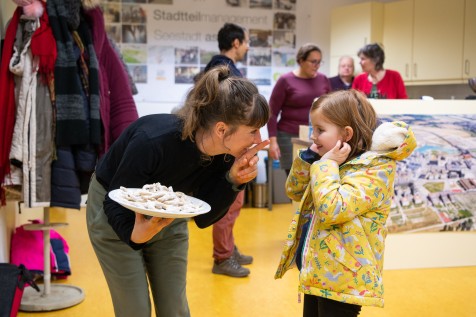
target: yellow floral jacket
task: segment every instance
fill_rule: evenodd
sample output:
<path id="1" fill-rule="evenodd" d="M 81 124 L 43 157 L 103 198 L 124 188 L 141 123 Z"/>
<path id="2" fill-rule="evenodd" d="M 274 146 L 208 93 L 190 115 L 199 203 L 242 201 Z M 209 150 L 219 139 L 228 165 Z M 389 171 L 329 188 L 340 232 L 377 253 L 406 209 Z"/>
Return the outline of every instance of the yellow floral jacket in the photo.
<path id="1" fill-rule="evenodd" d="M 396 160 L 402 160 L 409 156 L 416 147 L 416 140 L 409 126 L 403 122 L 394 122 L 381 124 L 374 133 L 371 150 L 339 166 L 334 160 L 319 160 L 310 165 L 299 157 L 295 158 L 286 186 L 287 195 L 295 201 L 300 201 L 300 205 L 291 223 L 284 249 L 275 278 L 280 278 L 294 265 L 300 238 L 305 240 L 302 252 L 302 266 L 299 277 L 299 288 L 301 292 L 352 304 L 383 307 L 384 303 L 383 297 L 384 291 L 382 279 L 385 240 L 387 233 L 385 225 L 391 206 L 391 200 L 394 193 L 394 181 L 396 169 Z M 309 229 L 306 235 L 302 235 L 302 226 L 310 220 Z"/>

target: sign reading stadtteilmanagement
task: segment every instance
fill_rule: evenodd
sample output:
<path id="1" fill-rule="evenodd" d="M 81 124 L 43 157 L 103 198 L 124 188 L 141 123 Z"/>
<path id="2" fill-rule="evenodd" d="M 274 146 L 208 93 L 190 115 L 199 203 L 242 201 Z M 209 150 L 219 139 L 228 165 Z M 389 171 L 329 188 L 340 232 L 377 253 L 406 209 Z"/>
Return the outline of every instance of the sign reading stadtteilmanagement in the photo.
<path id="1" fill-rule="evenodd" d="M 262 94 L 268 97 L 275 82 L 282 73 L 292 70 L 295 65 L 296 21 L 296 0 L 271 0 L 265 1 L 249 0 L 110 0 L 102 3 L 108 34 L 117 43 L 140 92 L 134 98 L 140 102 L 153 102 L 180 103 L 191 86 L 194 77 L 208 62 L 212 56 L 218 53 L 217 33 L 224 23 L 230 22 L 244 26 L 250 33 L 250 47 L 246 59 L 237 65 L 245 76 L 257 84 Z"/>

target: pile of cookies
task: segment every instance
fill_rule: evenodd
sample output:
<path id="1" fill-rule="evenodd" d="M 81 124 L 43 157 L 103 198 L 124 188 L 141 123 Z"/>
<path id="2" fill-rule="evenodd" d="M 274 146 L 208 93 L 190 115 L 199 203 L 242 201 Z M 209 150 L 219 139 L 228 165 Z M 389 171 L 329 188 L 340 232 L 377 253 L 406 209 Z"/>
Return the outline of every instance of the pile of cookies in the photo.
<path id="1" fill-rule="evenodd" d="M 132 189 L 120 186 L 121 198 L 127 203 L 136 207 L 144 209 L 152 210 L 176 212 L 185 212 L 189 213 L 199 209 L 201 206 L 191 201 L 188 196 L 181 192 L 174 192 L 173 188 L 161 185 L 160 183 L 156 183 L 152 184 L 146 184 L 140 189 Z"/>

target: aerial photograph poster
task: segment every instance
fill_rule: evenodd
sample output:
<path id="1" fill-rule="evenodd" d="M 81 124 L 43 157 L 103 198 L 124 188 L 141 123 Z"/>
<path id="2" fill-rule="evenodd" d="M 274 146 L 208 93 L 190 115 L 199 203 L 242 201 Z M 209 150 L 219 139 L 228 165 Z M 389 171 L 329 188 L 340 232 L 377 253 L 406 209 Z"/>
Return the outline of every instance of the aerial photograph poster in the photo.
<path id="1" fill-rule="evenodd" d="M 410 124 L 418 141 L 418 146 L 410 157 L 397 164 L 397 176 L 395 182 L 395 194 L 392 204 L 391 212 L 387 221 L 389 232 L 465 231 L 475 230 L 476 200 L 476 115 L 464 115 L 460 114 L 448 115 L 427 115 L 381 115 L 380 120 L 385 121 L 404 121 Z"/>

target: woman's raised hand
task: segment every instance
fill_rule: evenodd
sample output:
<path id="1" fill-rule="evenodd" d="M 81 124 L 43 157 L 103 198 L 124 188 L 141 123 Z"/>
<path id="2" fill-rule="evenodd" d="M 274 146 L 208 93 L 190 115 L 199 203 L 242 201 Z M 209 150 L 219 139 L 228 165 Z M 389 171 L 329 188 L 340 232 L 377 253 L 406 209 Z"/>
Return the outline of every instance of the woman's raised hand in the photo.
<path id="1" fill-rule="evenodd" d="M 235 184 L 238 185 L 249 182 L 257 176 L 257 164 L 259 160 L 258 156 L 256 154 L 261 150 L 267 146 L 271 142 L 269 140 L 265 140 L 251 148 L 240 157 L 235 159 L 234 163 L 230 170 L 229 175 L 230 180 Z"/>

